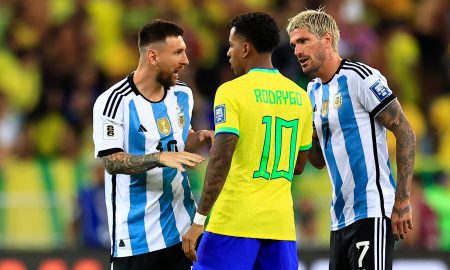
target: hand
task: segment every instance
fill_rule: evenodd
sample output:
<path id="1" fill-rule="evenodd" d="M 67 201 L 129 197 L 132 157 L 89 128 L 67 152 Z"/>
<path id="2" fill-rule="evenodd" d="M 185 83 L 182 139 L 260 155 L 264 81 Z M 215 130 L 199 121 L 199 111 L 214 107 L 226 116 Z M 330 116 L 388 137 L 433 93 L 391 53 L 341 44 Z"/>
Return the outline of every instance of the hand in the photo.
<path id="1" fill-rule="evenodd" d="M 407 199 L 402 201 L 398 200 L 395 201 L 392 213 L 391 219 L 392 231 L 395 239 L 397 240 L 404 239 L 409 229 L 409 230 L 413 229 L 412 214 L 412 210 L 409 199 Z"/>
<path id="2" fill-rule="evenodd" d="M 188 135 L 188 137 L 186 143 L 185 150 L 193 152 L 198 151 L 201 147 L 205 146 L 212 147 L 213 141 L 214 143 L 214 138 L 215 132 L 212 130 L 203 130 L 195 131 L 195 132 L 191 129 Z"/>
<path id="3" fill-rule="evenodd" d="M 188 259 L 192 261 L 193 262 L 198 260 L 197 255 L 195 250 L 198 238 L 203 233 L 204 227 L 203 225 L 200 225 L 193 223 L 189 230 L 188 231 L 182 238 L 182 247 L 183 251 Z"/>
<path id="4" fill-rule="evenodd" d="M 206 159 L 202 156 L 197 154 L 186 152 L 182 151 L 184 152 L 161 152 L 160 156 L 160 160 L 159 162 L 163 165 L 168 167 L 175 168 L 183 172 L 187 170 L 182 166 L 185 165 L 191 168 L 195 168 L 197 164 L 198 164 L 204 161 Z"/>

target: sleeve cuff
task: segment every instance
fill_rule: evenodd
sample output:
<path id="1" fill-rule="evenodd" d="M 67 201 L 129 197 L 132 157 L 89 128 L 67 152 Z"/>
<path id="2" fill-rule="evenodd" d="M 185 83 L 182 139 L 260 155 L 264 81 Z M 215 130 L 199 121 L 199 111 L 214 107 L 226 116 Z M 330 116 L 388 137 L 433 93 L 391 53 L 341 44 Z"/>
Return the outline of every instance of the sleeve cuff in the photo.
<path id="1" fill-rule="evenodd" d="M 393 94 L 392 94 L 385 99 L 379 104 L 370 112 L 370 116 L 374 118 L 386 107 L 394 100 L 396 99 L 396 96 Z"/>
<path id="2" fill-rule="evenodd" d="M 110 148 L 112 149 L 108 149 L 99 151 L 97 157 L 102 157 L 106 156 L 119 152 L 123 152 L 123 149 L 119 148 Z"/>
<path id="3" fill-rule="evenodd" d="M 299 151 L 305 151 L 309 150 L 312 146 L 312 142 L 311 144 L 303 146 L 300 146 Z"/>

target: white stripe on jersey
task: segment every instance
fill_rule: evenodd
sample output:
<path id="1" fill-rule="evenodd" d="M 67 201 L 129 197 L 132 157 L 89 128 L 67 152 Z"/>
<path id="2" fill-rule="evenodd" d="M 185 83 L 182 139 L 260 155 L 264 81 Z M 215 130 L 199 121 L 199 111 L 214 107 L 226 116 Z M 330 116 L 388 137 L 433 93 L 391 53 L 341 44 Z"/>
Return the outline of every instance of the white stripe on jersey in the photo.
<path id="1" fill-rule="evenodd" d="M 188 229 L 192 221 L 196 206 L 189 186 L 189 182 L 186 174 L 170 168 L 155 168 L 145 173 L 136 175 L 127 175 L 119 174 L 115 175 L 117 188 L 113 190 L 111 181 L 115 176 L 105 173 L 105 190 L 112 249 L 114 257 L 121 257 L 141 254 L 165 248 L 181 242 L 181 237 Z M 111 154 L 122 150 L 133 155 L 143 155 L 161 151 L 183 151 L 189 130 L 193 106 L 193 99 L 191 89 L 184 84 L 179 83 L 167 90 L 164 99 L 159 102 L 150 102 L 140 95 L 133 82 L 131 75 L 119 82 L 99 96 L 94 105 L 94 131 L 95 157 Z M 115 196 L 115 203 L 111 200 Z M 115 227 L 113 218 L 115 214 Z M 114 206 L 117 210 L 113 213 Z"/>
<path id="2" fill-rule="evenodd" d="M 360 219 L 370 217 L 390 217 L 395 195 L 395 183 L 392 177 L 389 162 L 386 140 L 386 129 L 375 118 L 377 114 L 395 99 L 387 85 L 386 79 L 376 70 L 363 64 L 344 60 L 331 81 L 323 84 L 318 77 L 308 84 L 308 91 L 314 110 L 314 122 L 333 188 L 332 200 L 331 204 L 332 230 L 337 230 L 349 225 Z"/>

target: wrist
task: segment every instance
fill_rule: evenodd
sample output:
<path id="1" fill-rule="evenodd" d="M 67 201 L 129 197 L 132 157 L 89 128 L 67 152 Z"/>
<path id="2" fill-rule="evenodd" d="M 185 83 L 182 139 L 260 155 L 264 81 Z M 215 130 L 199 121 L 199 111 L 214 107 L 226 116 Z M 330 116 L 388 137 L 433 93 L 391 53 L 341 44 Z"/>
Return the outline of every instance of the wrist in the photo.
<path id="1" fill-rule="evenodd" d="M 200 214 L 197 212 L 196 212 L 194 217 L 193 222 L 194 223 L 198 225 L 204 226 L 207 216 Z"/>
<path id="2" fill-rule="evenodd" d="M 165 165 L 161 163 L 161 154 L 162 154 L 160 151 L 159 153 L 155 153 L 157 161 L 156 160 L 157 164 L 157 167 L 166 167 Z"/>

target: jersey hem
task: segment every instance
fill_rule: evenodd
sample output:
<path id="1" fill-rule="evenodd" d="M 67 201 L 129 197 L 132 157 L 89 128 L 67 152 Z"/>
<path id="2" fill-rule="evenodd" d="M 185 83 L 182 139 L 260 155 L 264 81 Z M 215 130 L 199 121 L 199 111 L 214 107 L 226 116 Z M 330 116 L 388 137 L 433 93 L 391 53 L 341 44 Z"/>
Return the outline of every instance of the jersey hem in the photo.
<path id="1" fill-rule="evenodd" d="M 382 218 L 386 217 L 381 214 L 377 214 L 375 215 L 362 216 L 356 217 L 352 220 L 348 221 L 348 223 L 344 222 L 345 223 L 341 223 L 336 226 L 331 226 L 331 231 L 336 231 L 344 228 L 360 220 L 370 218 Z"/>
<path id="2" fill-rule="evenodd" d="M 295 235 L 292 237 L 283 237 L 271 235 L 263 234 L 247 234 L 240 232 L 227 231 L 223 231 L 211 230 L 207 228 L 205 231 L 212 233 L 228 236 L 239 237 L 247 238 L 262 239 L 272 240 L 289 241 L 296 241 L 296 239 Z"/>

